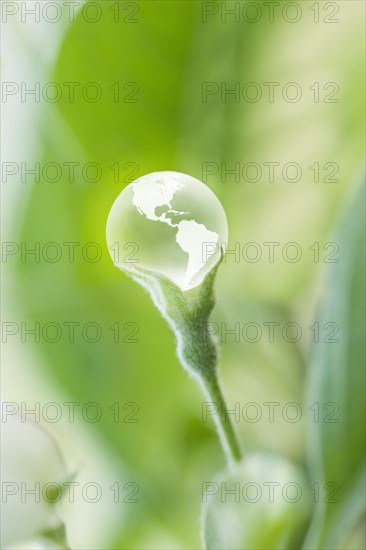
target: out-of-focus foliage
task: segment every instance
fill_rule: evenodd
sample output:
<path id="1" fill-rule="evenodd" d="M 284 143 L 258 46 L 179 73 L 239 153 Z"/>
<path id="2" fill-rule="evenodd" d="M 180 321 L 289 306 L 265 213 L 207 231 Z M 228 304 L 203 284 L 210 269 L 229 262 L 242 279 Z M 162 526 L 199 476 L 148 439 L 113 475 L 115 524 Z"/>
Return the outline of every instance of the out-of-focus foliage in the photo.
<path id="1" fill-rule="evenodd" d="M 17 293 L 26 319 L 31 322 L 97 322 L 104 328 L 103 337 L 94 344 L 81 340 L 41 344 L 46 369 L 72 400 L 100 403 L 104 411 L 114 403 L 138 402 L 138 423 L 115 423 L 106 415 L 95 426 L 107 448 L 122 464 L 127 476 L 140 484 L 140 503 L 126 508 L 127 518 L 116 535 L 115 548 L 149 548 L 158 537 L 158 547 L 198 547 L 201 482 L 211 480 L 224 462 L 212 425 L 201 421 L 202 398 L 176 360 L 173 336 L 143 290 L 113 267 L 105 242 L 105 223 L 111 205 L 122 188 L 135 177 L 156 170 L 178 170 L 202 179 L 202 163 L 235 164 L 258 163 L 264 171 L 259 182 L 235 181 L 235 177 L 222 178 L 220 172 L 206 178 L 206 183 L 218 194 L 228 214 L 231 247 L 249 242 L 281 242 L 276 262 L 264 257 L 253 263 L 229 256 L 221 267 L 217 282 L 218 302 L 213 319 L 231 326 L 254 321 L 262 325 L 263 335 L 257 344 L 229 337 L 222 343 L 221 373 L 229 403 L 268 402 L 302 402 L 314 298 L 315 281 L 323 264 L 314 261 L 313 242 L 323 247 L 349 193 L 363 157 L 363 126 L 359 112 L 365 92 L 358 71 L 361 59 L 363 2 L 340 2 L 339 24 L 315 23 L 306 9 L 300 22 L 292 24 L 280 19 L 274 25 L 264 18 L 256 24 L 215 17 L 204 23 L 200 1 L 139 1 L 137 23 L 115 22 L 110 1 L 100 2 L 104 16 L 94 25 L 79 16 L 67 31 L 48 79 L 60 82 L 97 82 L 104 92 L 101 101 L 88 103 L 78 93 L 72 103 L 65 96 L 55 105 L 46 105 L 41 129 L 41 161 L 99 163 L 104 177 L 94 183 L 65 178 L 55 183 L 43 181 L 33 185 L 22 223 L 20 241 L 35 242 L 81 243 L 96 242 L 102 247 L 102 259 L 91 264 L 77 251 L 74 261 L 19 263 Z M 236 425 L 248 449 L 259 448 L 279 452 L 300 463 L 305 461 L 303 420 L 309 412 L 304 407 L 301 421 L 295 424 L 277 419 L 274 425 L 264 418 L 256 423 L 241 421 Z M 236 83 L 280 81 L 277 101 L 220 101 L 220 94 L 202 102 L 202 82 Z M 304 333 L 298 345 L 279 337 L 269 343 L 262 323 L 298 321 Z M 269 182 L 264 162 L 297 162 L 303 168 L 300 182 L 285 182 L 280 171 L 273 182 Z M 335 81 L 340 88 L 338 104 L 314 102 L 310 85 Z M 314 182 L 313 163 L 338 162 L 338 183 Z M 138 324 L 137 343 L 122 342 L 128 331 L 121 329 L 121 341 L 115 344 L 111 327 L 117 322 L 123 327 L 130 322 Z M 300 83 L 304 96 L 297 104 L 281 100 L 281 87 L 291 80 Z M 299 263 L 286 262 L 281 255 L 282 245 L 297 241 L 303 250 Z M 115 83 L 120 83 L 120 96 L 116 102 Z M 115 179 L 115 164 L 121 168 Z"/>
<path id="2" fill-rule="evenodd" d="M 2 443 L 3 447 L 2 460 L 2 477 L 4 481 L 2 491 L 2 521 L 3 525 L 1 534 L 3 547 L 12 548 L 14 543 L 23 542 L 36 537 L 42 532 L 49 531 L 64 530 L 57 502 L 59 496 L 55 490 L 55 483 L 60 484 L 68 479 L 68 473 L 59 449 L 49 434 L 32 421 L 23 422 L 19 416 L 9 417 L 2 427 Z M 33 499 L 14 500 L 9 497 L 16 494 L 19 487 L 15 480 L 22 479 L 24 486 L 36 490 L 37 485 L 48 486 L 47 499 L 39 499 L 34 495 Z"/>
<path id="3" fill-rule="evenodd" d="M 306 528 L 311 506 L 311 499 L 308 493 L 303 499 L 298 497 L 306 486 L 306 480 L 301 470 L 275 455 L 254 454 L 245 457 L 240 463 L 222 473 L 211 483 L 207 483 L 203 507 L 203 537 L 205 548 L 212 550 L 240 550 L 244 549 L 261 550 L 269 548 L 285 550 L 300 547 L 303 535 Z"/>
<path id="4" fill-rule="evenodd" d="M 330 319 L 340 327 L 335 347 L 321 341 L 314 351 L 309 379 L 308 404 L 319 403 L 320 410 L 327 411 L 327 422 L 308 423 L 309 464 L 313 481 L 320 482 L 325 490 L 325 497 L 319 500 L 313 525 L 305 548 L 342 548 L 347 537 L 355 528 L 364 513 L 365 481 L 365 418 L 365 313 L 364 309 L 365 299 L 365 190 L 363 186 L 349 206 L 347 214 L 339 227 L 338 238 L 341 252 L 339 262 L 332 265 L 325 283 L 324 303 L 319 316 L 320 323 Z M 340 412 L 335 416 L 335 410 Z"/>

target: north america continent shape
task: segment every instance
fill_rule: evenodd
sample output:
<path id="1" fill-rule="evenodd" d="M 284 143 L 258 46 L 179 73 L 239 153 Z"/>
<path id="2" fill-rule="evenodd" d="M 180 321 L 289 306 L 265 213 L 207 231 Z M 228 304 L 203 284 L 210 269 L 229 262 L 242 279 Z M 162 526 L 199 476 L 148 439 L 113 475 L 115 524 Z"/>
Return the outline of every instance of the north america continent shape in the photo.
<path id="1" fill-rule="evenodd" d="M 212 244 L 217 245 L 219 238 L 218 234 L 207 229 L 205 225 L 199 223 L 194 220 L 181 219 L 175 223 L 173 218 L 184 216 L 188 216 L 190 212 L 184 212 L 176 210 L 172 207 L 172 202 L 177 191 L 184 187 L 180 182 L 172 179 L 168 185 L 163 181 L 158 179 L 152 187 L 151 182 L 137 181 L 133 186 L 133 203 L 140 214 L 145 216 L 148 220 L 165 223 L 177 229 L 175 239 L 181 250 L 188 254 L 188 263 L 184 281 L 184 286 L 189 286 L 192 279 L 200 270 L 204 265 L 207 259 L 205 244 Z M 159 214 L 155 213 L 158 207 L 167 207 Z"/>

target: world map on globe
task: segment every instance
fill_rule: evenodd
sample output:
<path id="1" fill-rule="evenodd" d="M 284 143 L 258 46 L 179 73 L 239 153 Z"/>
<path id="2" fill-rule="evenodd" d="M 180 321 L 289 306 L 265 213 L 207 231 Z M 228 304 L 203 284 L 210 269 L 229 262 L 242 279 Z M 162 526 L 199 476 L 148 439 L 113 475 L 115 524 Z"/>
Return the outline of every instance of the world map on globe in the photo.
<path id="1" fill-rule="evenodd" d="M 202 268 L 207 260 L 207 256 L 203 255 L 204 246 L 210 243 L 215 248 L 219 240 L 219 235 L 215 232 L 211 231 L 203 224 L 189 218 L 190 213 L 174 209 L 174 197 L 179 190 L 184 188 L 184 185 L 177 179 L 171 177 L 168 184 L 166 179 L 157 179 L 152 187 L 151 182 L 142 179 L 132 184 L 133 196 L 132 201 L 139 214 L 152 221 L 166 224 L 176 231 L 175 240 L 182 251 L 188 254 L 188 262 L 184 280 L 184 286 L 189 286 L 193 278 Z"/>

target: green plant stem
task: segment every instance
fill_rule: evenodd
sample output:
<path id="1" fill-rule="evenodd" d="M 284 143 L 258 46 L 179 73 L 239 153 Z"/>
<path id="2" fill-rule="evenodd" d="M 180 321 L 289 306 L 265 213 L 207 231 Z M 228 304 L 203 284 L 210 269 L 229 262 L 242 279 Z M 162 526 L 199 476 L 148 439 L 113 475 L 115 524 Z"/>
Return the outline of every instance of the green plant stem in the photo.
<path id="1" fill-rule="evenodd" d="M 223 449 L 229 463 L 239 461 L 242 457 L 241 449 L 232 423 L 230 418 L 228 409 L 220 388 L 217 375 L 217 349 L 216 344 L 209 329 L 209 318 L 214 305 L 213 285 L 220 261 L 207 275 L 199 286 L 184 292 L 171 281 L 165 277 L 156 273 L 152 273 L 140 267 L 134 269 L 133 276 L 137 282 L 149 290 L 155 304 L 168 322 L 176 337 L 177 345 L 177 355 L 184 369 L 199 382 L 205 394 L 211 403 L 215 405 L 214 420 Z"/>
<path id="2" fill-rule="evenodd" d="M 242 453 L 239 442 L 234 429 L 227 406 L 218 381 L 217 372 L 217 351 L 216 344 L 208 330 L 206 311 L 202 319 L 201 315 L 197 318 L 190 316 L 176 325 L 175 330 L 177 338 L 177 354 L 183 366 L 189 372 L 194 373 L 210 403 L 214 404 L 213 418 L 225 455 L 229 464 L 239 461 L 242 457 Z"/>
<path id="3" fill-rule="evenodd" d="M 191 322 L 181 323 L 180 330 L 176 331 L 178 338 L 178 344 L 177 348 L 178 356 L 183 366 L 190 372 L 194 373 L 210 403 L 214 404 L 213 417 L 220 441 L 227 459 L 229 463 L 233 463 L 242 459 L 242 451 L 231 420 L 229 412 L 218 381 L 217 372 L 217 352 L 216 345 L 207 329 L 207 322 L 200 319 Z"/>
<path id="4" fill-rule="evenodd" d="M 242 451 L 231 420 L 229 414 L 226 402 L 224 398 L 216 376 L 209 380 L 202 380 L 202 384 L 205 392 L 209 398 L 211 402 L 215 403 L 216 407 L 215 413 L 213 417 L 220 440 L 222 446 L 229 463 L 233 463 L 242 459 Z"/>

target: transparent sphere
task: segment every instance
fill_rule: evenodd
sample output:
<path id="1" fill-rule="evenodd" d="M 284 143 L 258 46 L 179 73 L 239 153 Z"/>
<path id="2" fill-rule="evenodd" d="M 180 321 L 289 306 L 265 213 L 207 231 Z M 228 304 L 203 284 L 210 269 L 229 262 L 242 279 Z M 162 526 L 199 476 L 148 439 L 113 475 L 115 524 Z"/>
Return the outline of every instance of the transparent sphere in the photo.
<path id="1" fill-rule="evenodd" d="M 195 287 L 201 283 L 205 276 L 220 259 L 222 243 L 227 243 L 228 227 L 224 209 L 215 194 L 204 184 L 191 176 L 177 172 L 165 171 L 148 174 L 129 184 L 120 194 L 115 201 L 108 217 L 106 230 L 108 247 L 114 262 L 119 268 L 131 271 L 136 266 L 165 275 L 183 290 Z"/>

